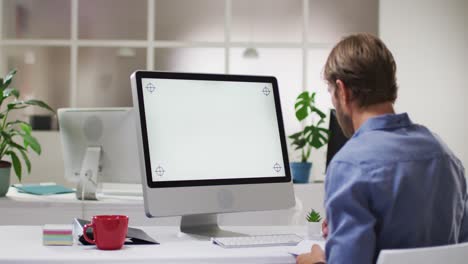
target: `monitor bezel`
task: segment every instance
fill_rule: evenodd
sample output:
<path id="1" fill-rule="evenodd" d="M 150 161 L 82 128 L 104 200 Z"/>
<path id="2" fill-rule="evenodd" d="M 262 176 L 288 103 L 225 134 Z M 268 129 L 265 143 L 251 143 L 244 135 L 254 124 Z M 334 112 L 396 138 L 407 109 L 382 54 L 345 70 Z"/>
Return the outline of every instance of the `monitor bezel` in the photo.
<path id="1" fill-rule="evenodd" d="M 291 177 L 288 154 L 281 108 L 280 98 L 278 88 L 277 79 L 272 76 L 229 75 L 223 74 L 190 73 L 170 72 L 144 71 L 136 71 L 134 74 L 135 78 L 138 101 L 139 117 L 141 128 L 142 145 L 144 156 L 144 163 L 146 175 L 146 183 L 149 188 L 166 188 L 181 187 L 204 186 L 232 185 L 274 183 L 291 182 Z M 271 83 L 272 85 L 275 103 L 275 107 L 282 152 L 285 176 L 258 177 L 221 179 L 213 179 L 173 181 L 153 181 L 149 149 L 145 110 L 142 84 L 142 80 L 147 78 L 160 79 L 196 80 L 217 81 L 250 82 L 267 83 Z"/>

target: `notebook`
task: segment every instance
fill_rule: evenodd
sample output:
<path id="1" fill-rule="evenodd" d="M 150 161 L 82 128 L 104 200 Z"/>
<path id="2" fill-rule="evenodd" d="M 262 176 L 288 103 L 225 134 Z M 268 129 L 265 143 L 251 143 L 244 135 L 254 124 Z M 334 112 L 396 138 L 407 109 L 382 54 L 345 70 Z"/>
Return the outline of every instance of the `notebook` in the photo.
<path id="1" fill-rule="evenodd" d="M 37 195 L 48 195 L 57 194 L 72 193 L 75 191 L 74 190 L 61 185 L 53 184 L 44 185 L 40 184 L 32 184 L 24 185 L 16 184 L 12 186 L 16 188 L 17 188 L 19 192 L 32 194 Z"/>

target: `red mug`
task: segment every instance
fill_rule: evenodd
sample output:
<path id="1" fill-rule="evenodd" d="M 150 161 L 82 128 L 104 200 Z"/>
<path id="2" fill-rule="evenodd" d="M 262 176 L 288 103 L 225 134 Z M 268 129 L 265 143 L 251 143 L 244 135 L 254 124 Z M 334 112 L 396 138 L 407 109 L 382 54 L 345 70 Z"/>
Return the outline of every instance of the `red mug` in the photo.
<path id="1" fill-rule="evenodd" d="M 90 224 L 86 224 L 83 228 L 83 233 L 84 239 L 88 242 L 92 244 L 96 244 L 97 248 L 103 250 L 114 250 L 122 248 L 125 241 L 128 229 L 128 216 L 122 215 L 98 215 L 93 217 Z M 91 240 L 86 234 L 86 230 L 91 227 L 93 228 L 93 232 L 94 240 Z"/>

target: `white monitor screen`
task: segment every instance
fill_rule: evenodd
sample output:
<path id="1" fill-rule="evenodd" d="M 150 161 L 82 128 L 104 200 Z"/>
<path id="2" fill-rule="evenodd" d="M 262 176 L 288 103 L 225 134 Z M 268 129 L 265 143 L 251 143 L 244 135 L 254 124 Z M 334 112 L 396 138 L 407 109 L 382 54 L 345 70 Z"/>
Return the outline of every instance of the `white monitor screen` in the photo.
<path id="1" fill-rule="evenodd" d="M 144 112 L 146 126 L 147 152 L 149 159 L 145 162 L 151 166 L 151 178 L 153 182 L 163 182 L 256 178 L 286 177 L 284 159 L 285 148 L 282 144 L 280 133 L 282 129 L 279 106 L 277 90 L 275 97 L 273 82 L 203 80 L 155 78 L 141 78 L 140 86 L 142 95 Z"/>

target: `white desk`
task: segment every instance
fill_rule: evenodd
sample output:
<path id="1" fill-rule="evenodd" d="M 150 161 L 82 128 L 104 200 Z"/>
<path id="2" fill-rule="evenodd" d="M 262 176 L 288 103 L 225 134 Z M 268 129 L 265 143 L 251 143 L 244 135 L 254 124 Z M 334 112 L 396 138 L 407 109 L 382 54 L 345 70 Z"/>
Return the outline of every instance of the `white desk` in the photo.
<path id="1" fill-rule="evenodd" d="M 102 214 L 125 214 L 129 216 L 133 225 L 154 225 L 155 219 L 149 219 L 145 216 L 142 197 L 132 196 L 123 197 L 121 196 L 108 196 L 98 201 L 80 201 L 76 199 L 74 193 L 54 195 L 41 196 L 22 193 L 18 193 L 16 188 L 10 188 L 6 197 L 0 199 L 0 209 L 2 212 L 2 219 L 0 219 L 0 225 L 32 225 L 55 224 L 68 224 L 76 217 L 87 219 L 91 219 L 93 215 Z"/>
<path id="2" fill-rule="evenodd" d="M 92 246 L 83 246 L 79 245 L 69 246 L 42 246 L 42 226 L 0 226 L 0 263 L 4 264 L 11 263 L 33 263 L 37 264 L 46 263 L 132 263 L 140 264 L 153 263 L 295 263 L 295 258 L 287 252 L 292 247 L 268 247 L 233 249 L 225 249 L 215 245 L 208 241 L 199 241 L 185 235 L 178 235 L 178 228 L 173 226 L 169 227 L 143 227 L 148 234 L 158 241 L 162 245 L 125 245 L 122 250 L 112 251 L 101 251 Z M 305 227 L 291 226 L 274 226 L 264 227 L 226 227 L 224 229 L 251 234 L 292 233 L 304 235 Z"/>
<path id="3" fill-rule="evenodd" d="M 130 224 L 134 226 L 175 225 L 179 225 L 180 221 L 180 217 L 174 217 L 151 219 L 146 217 L 144 210 L 143 201 L 142 197 L 129 196 L 125 197 L 121 196 L 107 196 L 98 201 L 77 201 L 74 193 L 68 194 L 44 196 L 39 196 L 21 193 L 17 192 L 16 188 L 10 188 L 6 197 L 0 199 L 0 225 L 33 225 L 56 224 L 66 224 L 71 223 L 72 219 L 76 217 L 80 217 L 84 219 L 91 219 L 93 215 L 104 214 L 124 214 L 130 216 Z M 305 185 L 294 185 L 297 203 L 296 207 L 291 209 L 259 212 L 249 212 L 230 214 L 224 214 L 219 216 L 219 222 L 223 225 L 247 226 L 252 225 L 256 226 L 267 225 L 301 225 L 305 224 L 305 215 L 312 207 L 323 213 L 323 184 L 303 184 Z"/>

